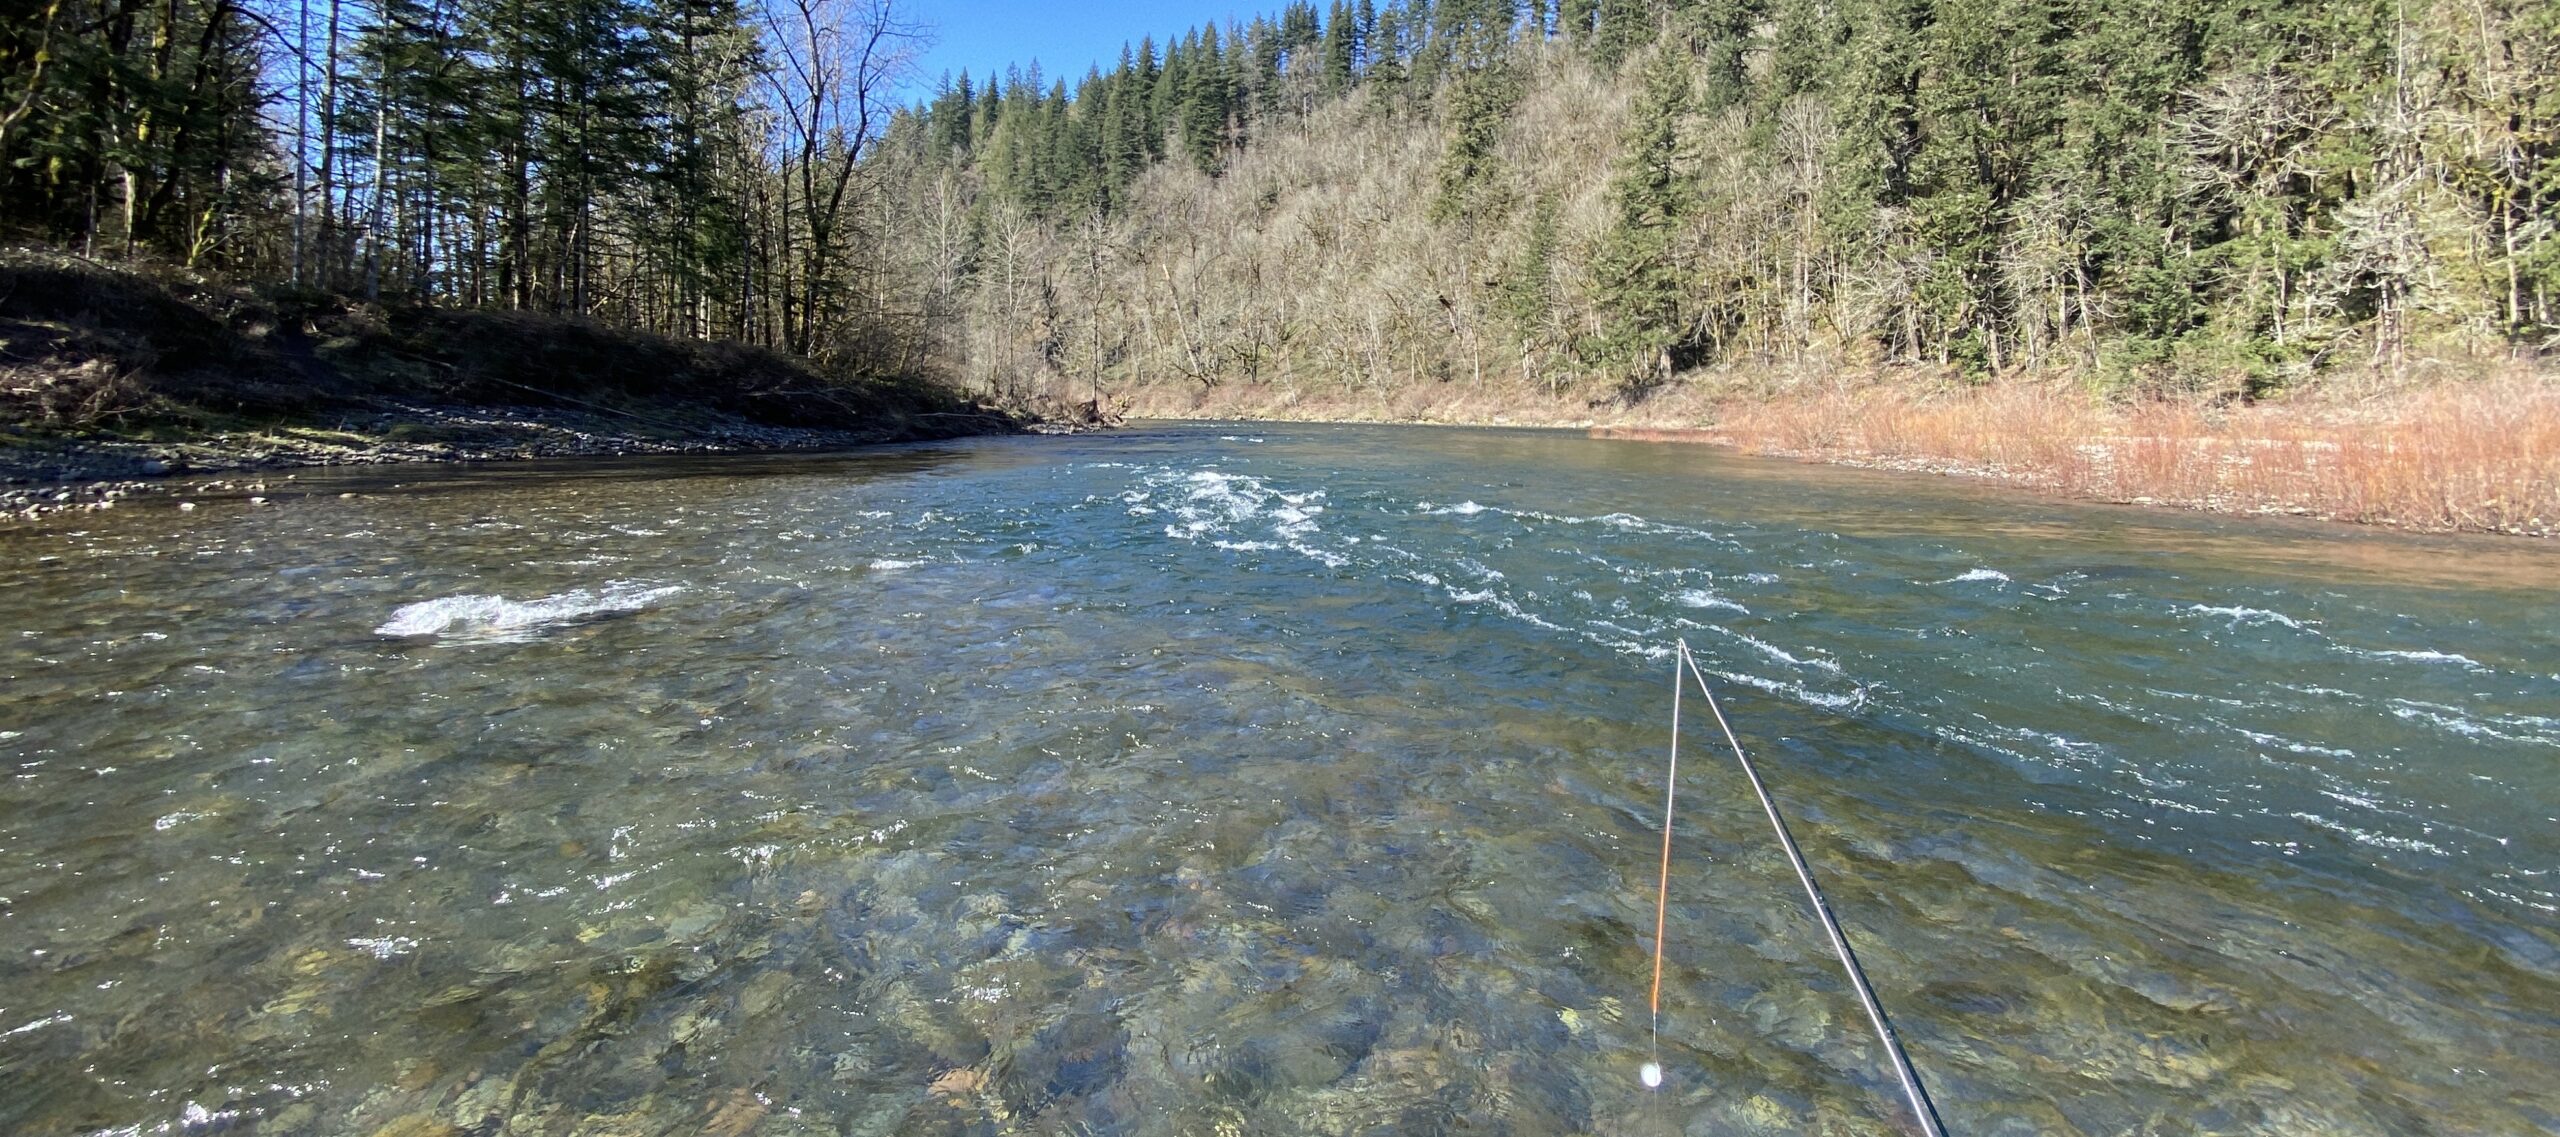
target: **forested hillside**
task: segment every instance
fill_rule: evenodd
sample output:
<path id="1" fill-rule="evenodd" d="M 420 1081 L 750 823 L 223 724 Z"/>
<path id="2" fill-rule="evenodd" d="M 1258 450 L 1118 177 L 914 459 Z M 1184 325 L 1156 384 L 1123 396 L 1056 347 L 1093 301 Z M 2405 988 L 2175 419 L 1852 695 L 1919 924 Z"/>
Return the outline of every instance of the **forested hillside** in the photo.
<path id="1" fill-rule="evenodd" d="M 886 265 L 926 312 L 938 359 L 1008 388 L 1163 405 L 1162 392 L 1271 387 L 1290 400 L 1458 381 L 1627 401 L 1678 375 L 2072 375 L 2110 390 L 2263 395 L 2344 371 L 2404 375 L 2526 359 L 2552 348 L 2560 313 L 2560 7 L 2528 0 L 1567 0 L 1357 0 L 1134 44 L 1107 72 L 951 77 L 930 103 L 899 114 L 867 162 L 886 187 Z"/>

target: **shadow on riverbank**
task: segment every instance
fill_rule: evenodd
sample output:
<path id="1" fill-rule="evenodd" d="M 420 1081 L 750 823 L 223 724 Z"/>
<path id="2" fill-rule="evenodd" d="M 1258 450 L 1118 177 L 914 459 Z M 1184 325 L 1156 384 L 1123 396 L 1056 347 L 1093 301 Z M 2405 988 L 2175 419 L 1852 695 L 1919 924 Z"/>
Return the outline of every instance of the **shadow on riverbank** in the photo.
<path id="1" fill-rule="evenodd" d="M 59 254 L 0 250 L 0 484 L 0 516 L 24 518 L 58 510 L 108 508 L 119 498 L 157 488 L 159 477 L 301 466 L 654 454 L 837 450 L 869 444 L 1020 431 L 1018 416 L 978 405 L 930 378 L 845 364 L 829 365 L 748 344 L 658 336 L 574 317 L 365 302 L 309 290 L 239 288 L 178 271 L 134 272 Z"/>

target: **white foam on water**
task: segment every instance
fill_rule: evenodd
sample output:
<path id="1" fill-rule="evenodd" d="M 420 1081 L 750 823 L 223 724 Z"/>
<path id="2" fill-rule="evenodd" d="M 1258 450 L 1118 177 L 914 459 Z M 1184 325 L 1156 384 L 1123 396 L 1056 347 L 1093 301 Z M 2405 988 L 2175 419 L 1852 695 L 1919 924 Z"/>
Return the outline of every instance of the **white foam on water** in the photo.
<path id="1" fill-rule="evenodd" d="M 1652 659 L 1668 657 L 1667 628 L 1634 616 L 1648 594 L 1688 608 L 1711 608 L 1749 616 L 1752 610 L 1705 587 L 1664 589 L 1675 579 L 1714 580 L 1716 574 L 1632 569 L 1575 549 L 1575 553 L 1638 588 L 1633 598 L 1613 597 L 1605 607 L 1629 616 L 1599 620 L 1561 600 L 1568 594 L 1585 606 L 1598 603 L 1588 588 L 1575 589 L 1573 581 L 1545 578 L 1560 587 L 1553 598 L 1514 586 L 1502 571 L 1475 558 L 1466 543 L 1416 552 L 1399 547 L 1384 533 L 1361 538 L 1326 531 L 1326 491 L 1292 492 L 1246 472 L 1211 467 L 1138 466 L 1135 483 L 1115 492 L 1129 516 L 1151 519 L 1169 539 L 1231 552 L 1266 552 L 1276 545 L 1330 570 L 1375 571 L 1381 578 L 1414 582 L 1452 603 L 1612 651 Z M 1739 543 L 1701 529 L 1658 523 L 1630 513 L 1572 516 L 1513 509 L 1477 501 L 1423 500 L 1390 509 L 1401 516 L 1472 517 L 1487 513 L 1529 524 L 1553 524 L 1692 538 L 1739 547 Z M 1868 704 L 1869 690 L 1826 691 L 1781 679 L 1734 675 L 1733 681 L 1789 699 L 1841 711 Z M 1757 648 L 1802 674 L 1840 673 L 1839 664 L 1763 643 Z M 1779 582 L 1775 574 L 1756 573 L 1740 578 L 1759 585 Z"/>
<path id="2" fill-rule="evenodd" d="M 2144 803 L 2157 808 L 2199 816 L 2213 817 L 2221 814 L 2216 810 L 2171 799 L 2158 797 L 2147 797 L 2141 799 Z"/>
<path id="3" fill-rule="evenodd" d="M 1707 609 L 1711 608 L 1728 610 L 1745 615 L 1751 614 L 1747 608 L 1740 604 L 1698 589 L 1687 589 L 1674 594 L 1669 598 L 1689 608 Z"/>
<path id="4" fill-rule="evenodd" d="M 1270 515 L 1275 523 L 1273 530 L 1278 535 L 1289 537 L 1299 537 L 1315 531 L 1317 527 L 1314 517 L 1324 511 L 1322 506 L 1291 503 L 1273 509 Z"/>
<path id="5" fill-rule="evenodd" d="M 1857 709 L 1864 706 L 1868 700 L 1865 687 L 1846 694 L 1838 694 L 1814 691 L 1799 683 L 1769 679 L 1741 672 L 1727 671 L 1713 671 L 1709 673 L 1729 682 L 1751 687 L 1770 694 L 1833 710 L 1844 711 Z"/>
<path id="6" fill-rule="evenodd" d="M 212 1110 L 198 1103 L 188 1102 L 181 1111 L 179 1122 L 181 1130 L 189 1133 L 204 1131 L 219 1126 L 225 1126 L 248 1115 L 247 1111 L 236 1109 Z"/>
<path id="7" fill-rule="evenodd" d="M 1841 674 L 1841 668 L 1836 662 L 1827 659 L 1799 657 L 1770 643 L 1744 633 L 1719 628 L 1723 633 L 1757 650 L 1773 659 L 1794 667 L 1824 670 L 1834 674 Z"/>
<path id="8" fill-rule="evenodd" d="M 1288 545 L 1291 550 L 1323 564 L 1329 568 L 1342 568 L 1349 564 L 1349 559 L 1345 556 L 1315 547 L 1301 541 L 1291 540 Z"/>
<path id="9" fill-rule="evenodd" d="M 56 1025 L 66 1024 L 74 1020 L 72 1015 L 59 1012 L 52 1015 L 31 1021 L 5 1031 L 0 1031 L 0 1038 L 12 1037 L 29 1033 Z"/>
<path id="10" fill-rule="evenodd" d="M 1572 634 L 1572 630 L 1532 613 L 1510 598 L 1491 590 L 1470 591 L 1452 587 L 1445 589 L 1452 600 L 1463 604 L 1488 606 L 1518 620 L 1549 631 Z"/>
<path id="11" fill-rule="evenodd" d="M 917 567 L 925 563 L 918 560 L 879 558 L 868 562 L 868 568 L 876 572 L 893 572 Z"/>
<path id="12" fill-rule="evenodd" d="M 2241 727 L 2229 727 L 2258 745 L 2278 747 L 2293 753 L 2354 760 L 2358 755 L 2349 750 L 2321 746 L 2298 742 L 2275 735 L 2252 731 Z"/>
<path id="13" fill-rule="evenodd" d="M 1163 527 L 1166 537 L 1234 551 L 1261 551 L 1285 548 L 1333 569 L 1350 565 L 1350 557 L 1311 541 L 1322 532 L 1318 518 L 1326 512 L 1326 491 L 1285 492 L 1256 477 L 1209 469 L 1184 472 L 1158 470 L 1145 475 L 1145 487 L 1129 490 L 1121 497 L 1134 517 L 1170 511 L 1176 521 Z M 1154 494 L 1161 489 L 1179 497 L 1159 503 Z M 1267 531 L 1248 535 L 1237 531 L 1249 527 Z"/>
<path id="14" fill-rule="evenodd" d="M 1938 725 L 1931 728 L 1933 733 L 1943 739 L 1971 749 L 1992 753 L 2021 763 L 2044 764 L 2040 758 L 2009 746 L 1999 740 L 1952 726 Z"/>
<path id="15" fill-rule="evenodd" d="M 2364 845 L 2407 852 L 2421 852 L 2441 856 L 2452 856 L 2450 852 L 2442 847 L 2429 842 L 2377 833 L 2344 824 L 2313 813 L 2297 811 L 2289 814 L 2291 818 L 2340 834 Z"/>
<path id="16" fill-rule="evenodd" d="M 1583 621 L 1587 627 L 1627 637 L 1627 642 L 1642 642 L 1661 638 L 1663 633 L 1661 628 L 1638 628 L 1600 619 L 1591 619 Z"/>
<path id="17" fill-rule="evenodd" d="M 1703 529 L 1652 521 L 1637 515 L 1621 512 L 1595 516 L 1565 515 L 1536 510 L 1521 510 L 1464 502 L 1457 506 L 1443 507 L 1447 511 L 1465 513 L 1490 512 L 1519 521 L 1532 521 L 1575 526 L 1602 525 L 1628 532 L 1689 537 L 1741 549 L 1740 543 Z M 1416 505 L 1425 512 L 1441 512 L 1426 501 Z"/>
<path id="18" fill-rule="evenodd" d="M 2456 734 L 2474 738 L 2486 738 L 2560 748 L 2560 740 L 2538 734 L 2511 733 L 2473 718 L 2456 708 L 2410 700 L 2393 699 L 2390 714 L 2405 721 L 2428 723 Z M 2502 722 L 2497 725 L 2524 725 Z"/>
<path id="19" fill-rule="evenodd" d="M 2365 649 L 2340 646 L 2344 649 L 2358 655 L 2373 658 L 2403 659 L 2416 662 L 2453 664 L 2475 671 L 2486 671 L 2491 669 L 2462 654 L 2428 650 Z"/>
<path id="20" fill-rule="evenodd" d="M 2305 627 L 2303 623 L 2282 613 L 2261 609 L 2239 606 L 2221 606 L 2191 605 L 2185 610 L 2194 614 L 2227 617 L 2235 626 L 2246 624 L 2277 624 L 2288 628 L 2299 629 Z"/>
<path id="21" fill-rule="evenodd" d="M 391 637 L 443 636 L 451 639 L 504 642 L 529 640 L 543 630 L 593 616 L 637 610 L 685 590 L 682 586 L 655 586 L 635 581 L 614 581 L 594 590 L 580 588 L 528 601 L 512 601 L 500 596 L 472 594 L 440 598 L 401 606 L 374 633 Z"/>
<path id="22" fill-rule="evenodd" d="M 1985 567 L 1978 567 L 1955 577 L 1930 583 L 1937 585 L 1974 582 L 2008 583 L 2011 579 L 2006 573 Z"/>
<path id="23" fill-rule="evenodd" d="M 2106 754 L 2106 748 L 2101 744 L 2047 731 L 2022 726 L 2010 728 L 2016 737 L 2038 743 L 2055 753 L 2077 761 L 2090 762 Z"/>
<path id="24" fill-rule="evenodd" d="M 181 810 L 156 818 L 153 824 L 155 831 L 166 831 L 191 821 L 203 819 L 211 815 L 204 812 Z"/>
<path id="25" fill-rule="evenodd" d="M 2519 904 L 2548 912 L 2560 913 L 2560 905 L 2535 900 L 2496 888 L 2483 888 L 2482 892 L 2508 902 Z M 2539 891 L 2537 895 L 2550 896 L 2554 894 Z M 2476 899 L 2477 895 L 2466 891 L 2465 895 L 2472 895 Z"/>
<path id="26" fill-rule="evenodd" d="M 419 941 L 410 937 L 392 936 L 388 937 L 357 937 L 348 939 L 345 944 L 363 951 L 379 960 L 387 960 L 414 952 L 419 945 Z"/>

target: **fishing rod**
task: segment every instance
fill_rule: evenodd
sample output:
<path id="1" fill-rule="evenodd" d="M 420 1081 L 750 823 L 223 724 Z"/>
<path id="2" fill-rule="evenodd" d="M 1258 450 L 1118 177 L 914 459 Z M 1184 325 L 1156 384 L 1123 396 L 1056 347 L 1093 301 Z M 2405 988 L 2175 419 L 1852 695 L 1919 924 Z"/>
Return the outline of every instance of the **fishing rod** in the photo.
<path id="1" fill-rule="evenodd" d="M 1925 1137 L 1945 1137 L 1945 1131 L 1931 1100 L 1777 806 L 1742 747 L 1699 668 L 1684 638 L 1677 642 L 1674 672 L 1673 727 L 1666 793 L 1651 1002 L 1653 1025 L 1653 1060 L 1646 1062 L 1639 1074 L 1646 1087 L 1658 1087 L 1663 1079 L 1659 1058 L 1659 1012 L 1674 796 L 1676 784 L 1683 676 L 1695 682 L 1763 808 L 1863 1006 L 1883 1042 L 1896 1075 Z"/>

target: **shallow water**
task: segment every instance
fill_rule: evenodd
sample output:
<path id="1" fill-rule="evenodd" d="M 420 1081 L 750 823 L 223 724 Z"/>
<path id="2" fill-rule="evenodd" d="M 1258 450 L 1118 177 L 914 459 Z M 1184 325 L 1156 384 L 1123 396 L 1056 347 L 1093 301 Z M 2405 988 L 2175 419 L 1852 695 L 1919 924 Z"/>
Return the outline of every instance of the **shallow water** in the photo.
<path id="1" fill-rule="evenodd" d="M 858 455 L 299 475 L 271 504 L 129 509 L 0 536 L 0 1132 L 774 1134 L 856 1133 L 1884 1133 L 1901 1126 L 1889 1073 L 1744 785 L 1700 734 L 1686 753 L 1660 1042 L 1667 1086 L 1640 1088 L 1670 641 L 1685 635 L 1720 683 L 1953 1130 L 1965 1133 L 2533 1133 L 2560 1121 L 2560 562 L 2548 548 L 2058 504 L 1948 483 L 1529 432 L 1256 426 L 1156 428 L 1069 439 L 994 439 Z"/>

